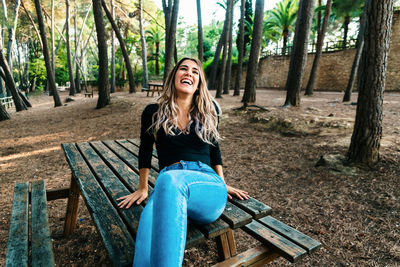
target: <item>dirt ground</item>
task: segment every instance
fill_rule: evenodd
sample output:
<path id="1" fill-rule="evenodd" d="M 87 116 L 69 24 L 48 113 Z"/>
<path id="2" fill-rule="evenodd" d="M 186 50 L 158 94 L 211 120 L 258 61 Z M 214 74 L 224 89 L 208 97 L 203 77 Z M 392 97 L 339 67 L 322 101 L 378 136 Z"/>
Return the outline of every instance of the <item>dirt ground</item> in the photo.
<path id="1" fill-rule="evenodd" d="M 381 142 L 381 162 L 373 169 L 347 168 L 334 163 L 325 166 L 315 167 L 321 155 L 328 160 L 344 156 L 349 146 L 355 115 L 356 105 L 341 103 L 342 93 L 334 92 L 318 92 L 312 97 L 302 97 L 300 109 L 281 109 L 286 92 L 262 89 L 257 91 L 257 104 L 268 109 L 262 112 L 252 111 L 246 112 L 234 111 L 233 107 L 241 107 L 240 98 L 226 95 L 219 100 L 223 113 L 220 130 L 224 138 L 221 144 L 226 178 L 229 184 L 247 190 L 250 194 L 273 208 L 273 216 L 322 242 L 322 248 L 312 255 L 301 260 L 295 266 L 400 266 L 400 119 L 400 93 L 386 93 L 384 105 L 383 138 Z M 45 95 L 30 97 L 34 108 L 16 113 L 9 108 L 12 119 L 0 122 L 0 221 L 0 266 L 4 265 L 5 260 L 14 183 L 45 179 L 48 190 L 69 186 L 71 173 L 60 146 L 61 143 L 139 137 L 140 113 L 146 105 L 155 100 L 142 93 L 131 94 L 120 92 L 112 95 L 111 105 L 99 110 L 95 109 L 97 98 L 85 98 L 81 95 L 73 96 L 74 101 L 54 109 L 52 98 Z M 66 239 L 62 235 L 66 204 L 66 199 L 48 202 L 51 233 L 57 266 L 107 266 L 111 264 L 98 233 L 82 200 L 80 204 L 78 227 L 75 233 Z M 184 266 L 209 266 L 217 261 L 215 243 L 210 241 L 200 246 L 189 249 L 185 253 Z M 244 251 L 258 243 L 243 232 L 235 232 L 239 251 Z M 285 259 L 278 259 L 271 266 L 290 265 Z M 60 96 L 64 102 L 67 96 L 64 91 Z M 356 102 L 356 94 L 351 97 Z"/>

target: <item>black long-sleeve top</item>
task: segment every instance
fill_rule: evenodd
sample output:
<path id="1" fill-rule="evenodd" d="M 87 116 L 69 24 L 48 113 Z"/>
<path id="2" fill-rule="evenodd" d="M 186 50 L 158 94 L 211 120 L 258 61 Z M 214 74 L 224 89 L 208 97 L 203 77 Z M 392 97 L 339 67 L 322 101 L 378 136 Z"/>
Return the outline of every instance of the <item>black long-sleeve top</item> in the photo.
<path id="1" fill-rule="evenodd" d="M 175 136 L 167 135 L 163 129 L 160 129 L 157 133 L 157 142 L 155 139 L 152 130 L 148 131 L 153 122 L 152 118 L 154 113 L 156 113 L 158 109 L 158 104 L 148 104 L 145 108 L 142 114 L 141 121 L 141 131 L 139 153 L 139 168 L 150 168 L 153 148 L 154 143 L 156 143 L 159 165 L 160 170 L 167 166 L 180 161 L 180 160 L 191 161 L 200 161 L 210 166 L 222 165 L 222 160 L 218 142 L 214 142 L 214 146 L 202 141 L 195 132 L 195 124 L 191 122 L 189 134 L 182 133 L 179 129 L 175 129 Z"/>

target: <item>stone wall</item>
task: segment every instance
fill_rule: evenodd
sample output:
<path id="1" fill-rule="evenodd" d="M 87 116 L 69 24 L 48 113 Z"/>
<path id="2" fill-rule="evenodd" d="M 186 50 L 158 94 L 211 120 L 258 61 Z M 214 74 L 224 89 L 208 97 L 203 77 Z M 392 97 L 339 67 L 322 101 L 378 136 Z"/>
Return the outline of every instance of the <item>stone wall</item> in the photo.
<path id="1" fill-rule="evenodd" d="M 355 54 L 355 49 L 348 49 L 343 51 L 322 53 L 319 64 L 318 72 L 315 83 L 315 90 L 344 91 L 346 88 Z M 290 56 L 270 56 L 260 60 L 257 79 L 257 87 L 266 88 L 284 88 L 286 81 L 289 66 Z M 394 14 L 393 21 L 387 71 L 386 82 L 386 86 L 385 90 L 400 90 L 400 12 L 396 11 Z M 304 78 L 303 79 L 303 86 L 304 88 L 307 84 L 314 57 L 314 54 L 309 54 L 307 60 Z M 241 87 L 244 88 L 246 71 L 246 67 L 244 65 L 241 83 Z"/>

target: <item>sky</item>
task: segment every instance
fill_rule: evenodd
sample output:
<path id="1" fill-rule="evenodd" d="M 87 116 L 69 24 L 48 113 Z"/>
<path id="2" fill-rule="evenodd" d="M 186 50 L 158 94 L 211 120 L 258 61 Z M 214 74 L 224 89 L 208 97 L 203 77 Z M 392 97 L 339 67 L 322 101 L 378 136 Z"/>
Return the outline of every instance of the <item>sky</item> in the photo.
<path id="1" fill-rule="evenodd" d="M 203 25 L 209 25 L 213 18 L 219 21 L 224 20 L 225 15 L 225 11 L 222 7 L 217 4 L 217 2 L 222 2 L 222 0 L 201 0 L 202 18 Z M 180 3 L 178 16 L 182 18 L 184 22 L 188 25 L 197 25 L 197 17 L 196 0 L 182 0 L 178 2 Z M 264 7 L 265 11 L 266 10 L 272 9 L 280 0 L 265 0 Z M 239 4 L 235 4 L 235 20 L 238 20 L 240 15 Z M 155 4 L 162 10 L 162 4 L 161 0 L 154 0 Z M 253 0 L 253 5 L 255 5 L 255 0 Z M 253 11 L 254 13 L 254 6 Z"/>

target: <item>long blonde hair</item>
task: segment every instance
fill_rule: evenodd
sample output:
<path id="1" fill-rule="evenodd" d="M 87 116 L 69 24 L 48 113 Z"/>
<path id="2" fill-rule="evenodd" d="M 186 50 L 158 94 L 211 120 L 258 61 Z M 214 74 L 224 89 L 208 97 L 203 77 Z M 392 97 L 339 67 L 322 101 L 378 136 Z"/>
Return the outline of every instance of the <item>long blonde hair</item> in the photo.
<path id="1" fill-rule="evenodd" d="M 193 100 L 192 105 L 189 111 L 189 121 L 193 121 L 195 124 L 195 132 L 200 139 L 204 142 L 211 144 L 221 139 L 217 129 L 218 125 L 218 117 L 221 113 L 221 110 L 218 104 L 213 98 L 209 92 L 206 84 L 205 75 L 203 70 L 201 61 L 197 59 L 185 57 L 178 62 L 169 74 L 164 85 L 164 89 L 161 95 L 157 100 L 159 105 L 158 111 L 153 116 L 153 123 L 149 130 L 152 129 L 155 138 L 157 138 L 157 132 L 162 128 L 167 135 L 176 135 L 174 131 L 178 124 L 178 114 L 179 108 L 176 101 L 177 95 L 175 85 L 175 76 L 178 69 L 184 60 L 189 60 L 193 61 L 199 66 L 199 82 L 198 89 L 193 96 Z"/>

